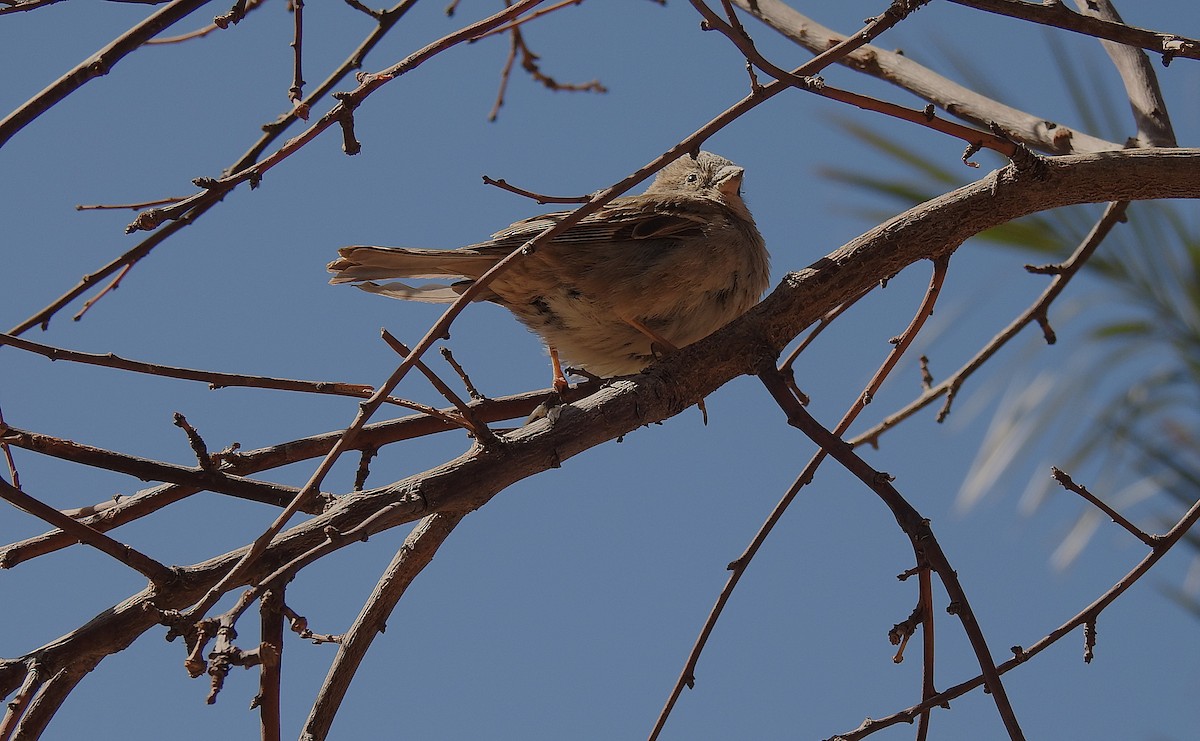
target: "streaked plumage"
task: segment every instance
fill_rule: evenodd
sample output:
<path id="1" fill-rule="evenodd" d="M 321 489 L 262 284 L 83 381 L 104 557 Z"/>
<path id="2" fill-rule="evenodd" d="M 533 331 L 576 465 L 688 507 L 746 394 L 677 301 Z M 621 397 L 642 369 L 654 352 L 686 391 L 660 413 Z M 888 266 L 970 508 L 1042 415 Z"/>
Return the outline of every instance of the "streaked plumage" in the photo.
<path id="1" fill-rule="evenodd" d="M 768 254 L 740 193 L 743 169 L 716 155 L 702 151 L 695 160 L 685 156 L 663 169 L 644 194 L 616 199 L 545 245 L 515 261 L 489 285 L 480 298 L 503 305 L 569 363 L 601 377 L 641 371 L 659 352 L 689 345 L 727 324 L 758 302 L 769 281 Z M 451 251 L 350 245 L 339 250 L 340 258 L 330 263 L 331 283 L 357 282 L 359 288 L 393 298 L 450 303 L 472 282 L 506 255 L 571 212 L 563 211 L 524 219 L 494 234 L 490 240 Z M 377 281 L 392 279 L 449 279 L 453 282 L 415 285 Z"/>

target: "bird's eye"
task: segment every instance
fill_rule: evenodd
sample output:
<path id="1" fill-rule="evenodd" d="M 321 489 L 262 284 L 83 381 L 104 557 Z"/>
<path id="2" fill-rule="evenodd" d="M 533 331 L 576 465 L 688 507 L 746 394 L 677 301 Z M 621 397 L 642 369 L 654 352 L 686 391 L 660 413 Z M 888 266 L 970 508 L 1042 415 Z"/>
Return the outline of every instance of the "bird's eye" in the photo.
<path id="1" fill-rule="evenodd" d="M 690 183 L 694 183 L 698 181 L 698 175 L 695 173 L 689 173 L 686 178 L 686 182 Z"/>

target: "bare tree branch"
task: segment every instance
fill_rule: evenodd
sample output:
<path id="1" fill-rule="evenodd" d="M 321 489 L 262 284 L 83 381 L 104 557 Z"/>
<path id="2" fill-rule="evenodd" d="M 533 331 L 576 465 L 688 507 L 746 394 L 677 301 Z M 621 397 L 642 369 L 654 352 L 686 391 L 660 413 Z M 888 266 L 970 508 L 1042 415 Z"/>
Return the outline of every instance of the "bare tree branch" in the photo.
<path id="1" fill-rule="evenodd" d="M 1122 78 L 1133 112 L 1138 131 L 1137 142 L 1140 146 L 1155 146 L 1172 147 L 1177 146 L 1175 135 L 1154 69 L 1145 53 L 1137 48 L 1109 40 L 1101 42 Z M 1076 0 L 1084 18 L 1095 23 L 1118 25 L 1122 23 L 1120 15 L 1109 0 Z M 1200 43 L 1191 41 L 1188 47 L 1200 57 Z M 1069 13 L 1065 6 L 1058 2 L 1057 6 Z M 1164 56 L 1164 63 L 1170 58 Z"/>
<path id="2" fill-rule="evenodd" d="M 1010 107 L 937 74 L 903 55 L 874 46 L 866 46 L 840 60 L 842 64 L 896 85 L 941 108 L 951 115 L 988 130 L 994 124 L 1014 140 L 1040 151 L 1062 154 L 1102 151 L 1120 149 L 1121 145 L 1086 134 L 1045 118 Z M 739 6 L 799 45 L 815 53 L 820 53 L 847 37 L 811 20 L 780 0 L 732 0 Z"/>
<path id="3" fill-rule="evenodd" d="M 159 611 L 192 606 L 219 583 L 244 586 L 266 576 L 273 563 L 283 563 L 326 540 L 327 527 L 345 532 L 387 507 L 387 514 L 373 521 L 372 533 L 437 512 L 474 510 L 514 481 L 558 465 L 586 449 L 685 410 L 729 380 L 773 363 L 781 348 L 826 311 L 917 260 L 947 255 L 974 233 L 1035 211 L 1076 203 L 1151 197 L 1200 198 L 1200 182 L 1193 176 L 1200 164 L 1200 150 L 1154 149 L 1057 158 L 1048 163 L 1045 180 L 1029 179 L 1011 166 L 904 213 L 870 231 L 806 269 L 790 275 L 763 303 L 723 330 L 669 356 L 633 379 L 613 381 L 583 400 L 565 406 L 554 424 L 544 419 L 505 435 L 498 450 L 476 450 L 427 472 L 378 489 L 346 495 L 328 510 L 279 534 L 232 584 L 228 575 L 249 549 L 244 548 L 180 570 L 170 589 L 144 591 L 125 600 L 73 632 L 22 657 L 0 662 L 0 692 L 9 693 L 22 683 L 28 661 L 39 661 L 50 673 L 84 660 L 88 666 L 125 647 L 160 620 L 157 613 L 146 610 L 152 603 Z"/>
<path id="4" fill-rule="evenodd" d="M 159 33 L 206 4 L 210 0 L 174 0 L 82 62 L 0 121 L 0 147 L 4 146 L 11 137 L 46 111 L 91 80 L 105 75 L 123 58 Z M 0 9 L 0 14 L 11 12 L 14 8 Z"/>
<path id="5" fill-rule="evenodd" d="M 1200 59 L 1200 42 L 1172 34 L 1159 32 L 1128 26 L 1121 21 L 1119 16 L 1111 17 L 1089 12 L 1086 3 L 1078 3 L 1081 13 L 1072 12 L 1061 0 L 1037 3 L 1020 0 L 949 0 L 954 3 L 993 13 L 1067 30 L 1129 47 L 1139 48 L 1162 54 L 1165 65 L 1175 56 Z"/>

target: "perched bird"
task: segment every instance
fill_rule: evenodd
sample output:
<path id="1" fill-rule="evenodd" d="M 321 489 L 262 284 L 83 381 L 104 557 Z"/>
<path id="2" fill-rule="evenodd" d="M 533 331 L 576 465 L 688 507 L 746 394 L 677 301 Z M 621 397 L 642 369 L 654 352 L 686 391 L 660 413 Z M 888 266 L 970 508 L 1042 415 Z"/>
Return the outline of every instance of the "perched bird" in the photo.
<path id="1" fill-rule="evenodd" d="M 618 198 L 510 265 L 489 284 L 477 300 L 489 300 L 508 309 L 547 344 L 554 367 L 556 388 L 566 388 L 558 357 L 591 374 L 604 377 L 640 372 L 655 356 L 696 342 L 733 320 L 757 303 L 769 282 L 768 253 L 740 193 L 744 169 L 713 153 L 701 152 L 694 158 L 685 155 L 662 170 L 643 194 Z M 523 219 L 494 234 L 490 240 L 451 250 L 348 246 L 328 266 L 334 284 L 352 282 L 364 290 L 397 299 L 449 303 L 505 256 L 570 213 L 563 211 Z M 415 279 L 450 278 L 450 284 L 375 283 L 392 278 Z"/>

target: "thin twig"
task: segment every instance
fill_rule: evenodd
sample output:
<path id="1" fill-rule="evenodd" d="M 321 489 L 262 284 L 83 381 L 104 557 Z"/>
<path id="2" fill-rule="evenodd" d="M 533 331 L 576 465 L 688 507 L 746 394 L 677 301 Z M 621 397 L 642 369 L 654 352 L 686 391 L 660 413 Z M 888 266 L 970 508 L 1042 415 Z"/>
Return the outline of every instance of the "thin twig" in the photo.
<path id="1" fill-rule="evenodd" d="M 1003 674 L 1023 664 L 1079 627 L 1093 626 L 1102 612 L 1149 571 L 1155 564 L 1173 548 L 1200 519 L 1200 501 L 1197 501 L 1170 530 L 1159 538 L 1151 553 L 1093 602 L 1051 632 L 1028 647 L 1014 646 L 1012 658 L 997 666 L 997 670 Z M 918 704 L 881 718 L 869 719 L 853 731 L 836 734 L 835 738 L 858 741 L 878 731 L 899 723 L 910 723 L 919 713 L 937 706 L 947 705 L 953 700 L 983 685 L 986 680 L 981 675 L 948 688 Z"/>
<path id="2" fill-rule="evenodd" d="M 9 741 L 12 737 L 31 701 L 41 684 L 41 672 L 36 662 L 28 662 L 25 668 L 25 675 L 19 689 L 6 704 L 6 710 L 0 721 L 0 740 Z"/>
<path id="3" fill-rule="evenodd" d="M 865 443 L 876 444 L 881 434 L 943 396 L 947 397 L 942 409 L 938 414 L 938 422 L 943 421 L 949 413 L 951 404 L 964 382 L 1024 328 L 1040 316 L 1044 317 L 1050 306 L 1100 245 L 1113 227 L 1123 219 L 1129 202 L 1111 202 L 1091 231 L 1056 273 L 1050 284 L 1030 307 L 993 338 L 959 369 L 942 382 L 934 386 L 903 408 L 885 418 L 875 426 L 850 440 L 850 444 L 856 447 Z"/>
<path id="4" fill-rule="evenodd" d="M 0 429 L 0 438 L 7 444 L 63 460 L 133 476 L 143 480 L 173 483 L 281 507 L 291 500 L 299 490 L 293 487 L 236 476 L 221 470 L 208 470 L 178 465 L 125 454 L 46 435 L 6 426 Z M 329 501 L 315 503 L 305 511 L 312 513 L 320 512 Z"/>
<path id="5" fill-rule="evenodd" d="M 193 209 L 205 207 L 223 198 L 238 185 L 245 182 L 253 184 L 260 182 L 266 173 L 333 126 L 345 126 L 352 118 L 353 111 L 377 89 L 420 66 L 425 62 L 448 49 L 465 42 L 475 34 L 503 23 L 545 0 L 520 0 L 512 6 L 433 42 L 379 73 L 359 75 L 360 83 L 355 90 L 334 95 L 340 102 L 306 129 L 290 139 L 274 152 L 252 164 L 219 178 L 198 178 L 194 181 L 201 188 L 199 192 L 167 207 L 141 212 L 126 228 L 127 233 L 153 230 L 165 223 L 187 217 Z M 349 140 L 343 146 L 349 154 L 358 148 L 357 141 Z"/>
<path id="6" fill-rule="evenodd" d="M 870 45 L 862 45 L 853 52 L 839 58 L 839 62 L 855 70 L 898 86 L 937 106 L 951 115 L 981 128 L 997 123 L 1006 134 L 1035 149 L 1059 154 L 1120 150 L 1121 145 L 1076 130 L 1046 116 L 1031 114 L 996 101 L 937 73 L 901 53 Z M 750 13 L 798 45 L 818 55 L 849 38 L 804 16 L 782 0 L 732 0 L 737 6 Z"/>
<path id="7" fill-rule="evenodd" d="M 415 366 L 444 398 L 455 407 L 468 430 L 481 445 L 490 445 L 498 442 L 496 436 L 486 424 L 475 415 L 474 411 L 435 373 L 423 362 L 417 360 Z M 412 350 L 385 329 L 382 333 L 382 337 L 387 344 L 403 358 L 407 358 Z"/>
<path id="8" fill-rule="evenodd" d="M 7 423 L 4 420 L 2 408 L 0 408 L 0 450 L 2 450 L 8 467 L 10 482 L 15 488 L 21 489 L 20 477 L 10 448 L 4 437 L 4 431 L 8 429 Z"/>
<path id="9" fill-rule="evenodd" d="M 550 196 L 526 190 L 510 184 L 504 179 L 494 179 L 487 175 L 482 176 L 484 184 L 496 187 L 533 200 L 540 204 L 558 203 L 569 204 L 587 203 L 592 196 L 561 197 Z"/>
<path id="10" fill-rule="evenodd" d="M 368 7 L 359 0 L 343 0 L 349 6 L 378 20 L 382 17 L 383 11 L 374 10 Z"/>
<path id="11" fill-rule="evenodd" d="M 554 91 L 607 93 L 607 89 L 596 79 L 586 83 L 563 83 L 543 73 L 538 63 L 539 56 L 534 54 L 525 41 L 521 29 L 521 25 L 547 13 L 553 12 L 569 5 L 579 5 L 583 0 L 563 0 L 557 4 L 539 10 L 505 25 L 488 31 L 472 39 L 472 43 L 495 33 L 506 32 L 510 34 L 509 48 L 501 72 L 500 81 L 493 106 L 488 115 L 488 121 L 495 121 L 503 104 L 513 68 L 518 55 L 521 59 L 521 67 L 537 82 Z M 507 5 L 512 0 L 505 0 Z"/>
<path id="12" fill-rule="evenodd" d="M 923 566 L 918 573 L 922 632 L 923 659 L 922 663 L 922 699 L 926 700 L 936 694 L 936 687 L 934 679 L 935 665 L 935 627 L 931 569 Z M 920 715 L 917 740 L 923 741 L 927 738 L 931 721 L 931 712 L 927 710 Z"/>
<path id="13" fill-rule="evenodd" d="M 294 24 L 294 37 L 291 45 L 294 51 L 293 70 L 293 80 L 288 92 L 288 98 L 292 103 L 298 117 L 303 120 L 308 120 L 309 110 L 304 102 L 303 87 L 305 83 L 302 72 L 303 42 L 303 16 L 304 0 L 292 0 L 292 8 Z"/>
<path id="14" fill-rule="evenodd" d="M 322 634 L 313 632 L 309 627 L 307 618 L 298 614 L 285 604 L 282 611 L 289 621 L 289 628 L 300 637 L 310 641 L 316 645 L 327 643 L 341 643 L 342 636 L 334 634 Z"/>
<path id="15" fill-rule="evenodd" d="M 486 397 L 477 390 L 465 370 L 456 360 L 450 348 L 444 346 L 440 348 L 440 353 L 461 380 L 468 394 L 473 401 L 483 401 Z"/>
<path id="16" fill-rule="evenodd" d="M 88 82 L 107 74 L 124 57 L 141 47 L 143 43 L 206 4 L 209 0 L 174 0 L 163 7 L 84 60 L 49 86 L 24 103 L 7 116 L 0 120 L 0 147 L 4 146 L 10 138 L 27 125 Z M 0 9 L 1 15 L 14 9 Z"/>
<path id="17" fill-rule="evenodd" d="M 16 507 L 60 529 L 72 537 L 91 546 L 139 572 L 154 584 L 160 586 L 168 585 L 174 578 L 174 573 L 164 565 L 127 545 L 121 543 L 100 532 L 78 522 L 0 479 L 0 497 Z"/>
<path id="18" fill-rule="evenodd" d="M 182 200 L 182 197 L 168 197 L 160 199 L 124 204 L 77 204 L 74 209 L 78 211 L 101 210 L 141 210 L 150 207 L 168 204 Z"/>
<path id="19" fill-rule="evenodd" d="M 214 22 L 189 32 L 171 37 L 153 38 L 146 41 L 144 45 L 162 45 L 182 43 L 188 41 L 204 37 L 223 28 Z M 245 12 L 247 13 L 261 6 L 263 0 L 247 0 L 245 7 Z"/>
<path id="20" fill-rule="evenodd" d="M 1163 55 L 1164 66 L 1174 56 L 1200 59 L 1200 42 L 1174 34 L 1158 32 L 1073 12 L 1062 1 L 1037 3 L 1024 0 L 949 0 L 954 3 L 993 13 L 1050 26 L 1155 52 Z"/>
<path id="21" fill-rule="evenodd" d="M 105 505 L 97 515 L 86 519 L 84 523 L 103 532 L 148 515 L 197 492 L 216 485 L 207 481 L 199 484 L 185 483 L 159 486 Z M 250 474 L 325 455 L 341 436 L 342 430 L 337 430 L 256 450 L 240 452 L 226 464 L 226 476 Z M 365 449 L 461 428 L 457 423 L 447 422 L 444 417 L 417 415 L 366 425 L 354 443 L 357 448 Z M 473 403 L 480 418 L 490 422 L 524 418 L 551 393 L 550 388 Z M 0 568 L 11 568 L 22 562 L 70 546 L 75 542 L 61 533 L 51 532 L 0 548 Z M 583 398 L 587 391 L 573 387 L 563 392 L 565 402 Z M 326 508 L 333 500 L 316 502 L 307 512 L 315 514 Z M 9 428 L 9 432 L 25 435 L 33 434 Z M 103 468 L 112 468 L 108 461 L 96 464 Z M 140 476 L 154 481 L 156 476 Z M 196 471 L 179 466 L 182 471 Z M 60 444 L 68 442 L 50 438 Z M 279 507 L 287 501 L 277 501 Z"/>
<path id="22" fill-rule="evenodd" d="M 67 305 L 89 290 L 94 283 L 139 261 L 165 240 L 201 216 L 218 201 L 200 205 L 178 220 L 164 226 L 135 246 L 92 273 L 83 276 L 78 283 L 49 304 L 10 330 L 10 334 L 22 334 L 36 325 L 46 329 L 51 319 Z M 376 46 L 418 0 L 401 0 L 391 9 L 383 13 L 377 26 L 351 54 L 305 100 L 305 105 L 310 107 L 327 94 L 351 72 L 360 68 L 367 53 Z M 292 107 L 275 120 L 263 126 L 264 132 L 257 142 L 230 167 L 226 172 L 238 172 L 253 164 L 267 147 L 299 119 L 296 107 Z"/>
<path id="23" fill-rule="evenodd" d="M 1159 538 L 1148 534 L 1130 521 L 1101 499 L 1092 493 L 1085 487 L 1074 482 L 1072 477 L 1057 467 L 1052 467 L 1052 477 L 1064 488 L 1079 495 L 1110 517 L 1114 523 L 1118 524 L 1136 537 L 1141 541 L 1152 548 L 1157 546 Z"/>
<path id="24" fill-rule="evenodd" d="M 53 361 L 60 360 L 164 377 L 208 383 L 214 389 L 233 387 L 247 387 L 368 398 L 374 391 L 371 385 L 290 379 L 229 373 L 171 366 L 124 358 L 111 353 L 96 354 L 70 350 L 33 341 L 0 332 L 0 346 L 7 345 L 44 356 Z"/>
<path id="25" fill-rule="evenodd" d="M 207 473 L 214 473 L 216 469 L 216 464 L 208 452 L 206 444 L 197 430 L 190 424 L 182 413 L 175 412 L 173 416 L 173 424 L 183 430 L 196 457 L 200 468 Z"/>
<path id="26" fill-rule="evenodd" d="M 560 2 L 548 7 L 535 10 L 528 15 L 517 19 L 509 23 L 483 33 L 469 41 L 473 43 L 488 37 L 508 32 L 541 16 L 555 11 L 572 4 L 577 5 L 581 4 L 584 0 L 561 0 Z"/>
<path id="27" fill-rule="evenodd" d="M 721 18 L 701 0 L 691 0 L 692 5 L 700 12 L 707 27 L 720 31 L 754 64 L 781 82 L 798 89 L 855 106 L 861 109 L 876 112 L 923 126 L 960 139 L 970 145 L 969 154 L 981 148 L 991 149 L 1010 159 L 1016 154 L 1016 145 L 1009 139 L 930 115 L 928 109 L 912 109 L 856 93 L 831 87 L 814 78 L 801 76 L 778 67 L 761 55 L 747 35 Z M 895 12 L 901 19 L 912 9 Z M 891 7 L 885 17 L 901 4 L 897 3 Z M 914 2 L 915 7 L 923 2 Z"/>

